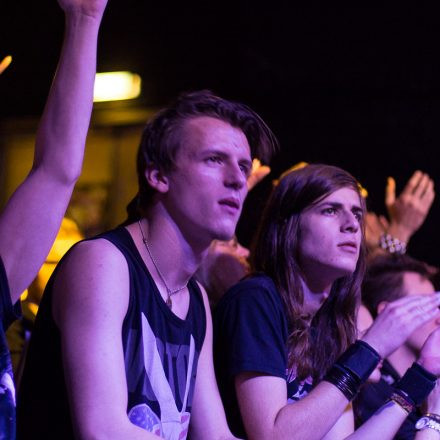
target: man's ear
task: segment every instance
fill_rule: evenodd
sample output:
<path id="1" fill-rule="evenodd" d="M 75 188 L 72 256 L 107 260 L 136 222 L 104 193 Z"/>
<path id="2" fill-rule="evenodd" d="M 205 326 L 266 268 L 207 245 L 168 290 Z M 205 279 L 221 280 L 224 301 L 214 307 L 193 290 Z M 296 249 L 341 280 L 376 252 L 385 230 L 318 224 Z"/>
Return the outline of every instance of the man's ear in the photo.
<path id="1" fill-rule="evenodd" d="M 377 314 L 380 314 L 385 308 L 389 303 L 388 301 L 382 301 L 378 304 L 377 309 Z"/>
<path id="2" fill-rule="evenodd" d="M 160 193 L 166 193 L 169 188 L 169 181 L 167 177 L 164 172 L 155 167 L 148 167 L 145 171 L 145 175 L 146 179 L 150 186 Z"/>

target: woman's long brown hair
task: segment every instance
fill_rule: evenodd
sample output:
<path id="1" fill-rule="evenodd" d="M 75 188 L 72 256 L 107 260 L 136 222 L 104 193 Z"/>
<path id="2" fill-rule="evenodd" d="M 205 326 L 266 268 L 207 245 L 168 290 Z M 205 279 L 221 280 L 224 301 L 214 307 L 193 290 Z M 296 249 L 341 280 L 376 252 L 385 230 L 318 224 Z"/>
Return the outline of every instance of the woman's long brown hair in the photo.
<path id="1" fill-rule="evenodd" d="M 359 258 L 354 273 L 334 281 L 329 296 L 312 319 L 305 313 L 304 295 L 301 282 L 301 269 L 298 263 L 298 244 L 301 239 L 300 220 L 302 212 L 338 189 L 345 187 L 353 188 L 359 195 L 364 211 L 365 204 L 359 190 L 359 185 L 352 175 L 341 169 L 333 166 L 314 164 L 301 169 L 285 173 L 274 188 L 265 210 L 253 254 L 253 265 L 255 270 L 263 272 L 272 278 L 279 291 L 286 309 L 290 327 L 287 345 L 288 367 L 295 370 L 297 377 L 301 380 L 310 376 L 315 380 L 319 380 L 342 352 L 356 339 L 356 314 L 360 299 L 360 288 L 365 269 L 364 229 L 362 224 L 362 241 Z"/>

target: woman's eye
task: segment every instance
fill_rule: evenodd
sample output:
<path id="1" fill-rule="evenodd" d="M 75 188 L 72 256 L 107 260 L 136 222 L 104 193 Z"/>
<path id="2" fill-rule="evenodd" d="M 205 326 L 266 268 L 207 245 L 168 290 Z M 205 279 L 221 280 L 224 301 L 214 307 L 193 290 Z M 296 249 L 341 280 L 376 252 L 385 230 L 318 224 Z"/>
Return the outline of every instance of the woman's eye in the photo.
<path id="1" fill-rule="evenodd" d="M 336 209 L 334 208 L 325 208 L 323 211 L 324 214 L 332 215 L 336 213 Z"/>

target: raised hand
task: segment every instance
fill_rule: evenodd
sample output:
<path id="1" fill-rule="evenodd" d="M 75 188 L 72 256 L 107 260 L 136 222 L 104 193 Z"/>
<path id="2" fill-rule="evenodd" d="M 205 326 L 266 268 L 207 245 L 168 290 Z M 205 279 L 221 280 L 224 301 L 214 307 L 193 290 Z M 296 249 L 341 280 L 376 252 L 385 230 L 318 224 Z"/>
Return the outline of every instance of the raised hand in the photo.
<path id="1" fill-rule="evenodd" d="M 436 318 L 440 318 L 440 294 L 436 293 L 431 295 L 413 295 L 404 297 L 386 305 L 376 318 L 372 325 L 362 338 L 366 342 L 378 351 L 382 358 L 385 358 L 403 344 L 412 333 L 424 324 Z M 437 338 L 439 348 L 440 346 L 440 333 Z M 427 351 L 431 345 L 428 345 Z"/>
<path id="2" fill-rule="evenodd" d="M 271 169 L 269 166 L 260 164 L 262 163 L 257 159 L 253 159 L 251 173 L 247 180 L 248 191 L 249 190 L 250 190 L 266 176 L 266 175 L 270 173 Z"/>
<path id="3" fill-rule="evenodd" d="M 416 170 L 397 199 L 395 193 L 396 185 L 395 180 L 391 177 L 388 178 L 386 190 L 385 202 L 388 212 L 390 220 L 390 225 L 388 233 L 402 241 L 408 242 L 410 238 L 420 227 L 424 222 L 435 197 L 434 184 L 429 175 Z"/>

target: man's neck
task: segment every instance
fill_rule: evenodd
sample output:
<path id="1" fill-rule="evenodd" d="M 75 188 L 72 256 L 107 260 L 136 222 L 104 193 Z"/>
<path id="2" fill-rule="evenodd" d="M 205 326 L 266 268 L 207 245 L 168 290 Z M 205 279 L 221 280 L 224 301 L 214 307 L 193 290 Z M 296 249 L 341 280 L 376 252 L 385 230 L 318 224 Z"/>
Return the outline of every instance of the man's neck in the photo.
<path id="1" fill-rule="evenodd" d="M 389 355 L 387 359 L 397 372 L 398 372 L 401 377 L 417 358 L 416 354 L 409 348 L 403 343 L 396 351 Z"/>
<path id="2" fill-rule="evenodd" d="M 148 267 L 151 268 L 151 263 L 158 269 L 165 280 L 167 287 L 171 290 L 184 285 L 193 276 L 206 252 L 209 244 L 196 246 L 187 240 L 166 211 L 159 206 L 152 210 L 137 224 L 133 224 L 128 227 L 129 231 L 135 239 L 135 241 Z M 148 250 L 143 242 L 142 232 L 148 244 Z"/>

